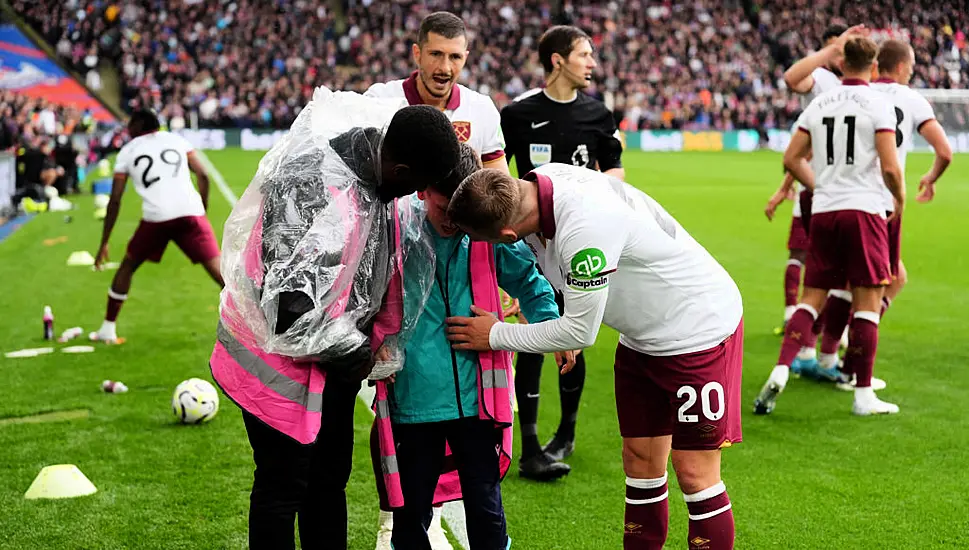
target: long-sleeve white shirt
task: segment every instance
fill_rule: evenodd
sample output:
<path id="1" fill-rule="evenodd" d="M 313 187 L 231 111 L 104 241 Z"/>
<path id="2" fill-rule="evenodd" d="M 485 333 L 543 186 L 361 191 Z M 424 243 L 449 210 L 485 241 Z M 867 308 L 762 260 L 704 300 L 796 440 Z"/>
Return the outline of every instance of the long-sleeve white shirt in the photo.
<path id="1" fill-rule="evenodd" d="M 736 284 L 722 266 L 651 197 L 611 176 L 583 168 L 553 163 L 540 167 L 526 177 L 538 180 L 542 232 L 548 243 L 546 248 L 534 236 L 526 240 L 536 253 L 546 278 L 565 295 L 565 313 L 560 319 L 527 325 L 498 323 L 490 331 L 490 346 L 497 349 L 536 353 L 583 348 L 593 345 L 602 322 L 620 332 L 623 345 L 646 354 L 664 356 L 696 352 L 716 346 L 735 331 L 742 317 L 742 300 Z"/>

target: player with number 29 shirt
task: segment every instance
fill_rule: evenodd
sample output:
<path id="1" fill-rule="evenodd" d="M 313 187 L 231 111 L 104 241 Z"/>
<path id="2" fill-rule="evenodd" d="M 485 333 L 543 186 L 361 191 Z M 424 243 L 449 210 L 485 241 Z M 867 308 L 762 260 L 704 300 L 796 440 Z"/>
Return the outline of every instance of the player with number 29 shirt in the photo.
<path id="1" fill-rule="evenodd" d="M 161 130 L 157 117 L 149 111 L 138 111 L 132 114 L 128 127 L 132 140 L 119 151 L 115 163 L 113 186 L 95 267 L 101 270 L 108 258 L 108 243 L 120 209 L 120 203 L 127 181 L 131 179 L 137 192 L 143 200 L 142 220 L 128 244 L 127 252 L 118 269 L 108 293 L 108 303 L 105 319 L 100 329 L 90 335 L 91 339 L 111 343 L 120 343 L 116 330 L 116 319 L 130 288 L 133 273 L 146 261 L 159 262 L 169 242 L 174 241 L 193 263 L 202 263 L 208 273 L 220 286 L 224 286 L 220 269 L 220 247 L 206 215 L 209 184 L 207 173 L 194 153 L 193 148 L 183 137 Z M 193 185 L 191 175 L 195 173 L 199 190 Z"/>
<path id="2" fill-rule="evenodd" d="M 540 262 L 550 283 L 564 293 L 564 314 L 560 319 L 527 325 L 503 323 L 479 309 L 473 311 L 478 317 L 449 319 L 451 337 L 457 349 L 494 349 L 538 353 L 586 348 L 594 343 L 602 323 L 621 333 L 615 361 L 615 386 L 626 483 L 624 549 L 661 549 L 668 533 L 667 466 L 670 456 L 689 510 L 689 539 L 710 550 L 733 548 L 734 524 L 730 501 L 720 477 L 721 449 L 741 440 L 740 389 L 743 352 L 743 308 L 740 292 L 728 273 L 661 205 L 643 192 L 615 178 L 583 168 L 555 163 L 540 167 L 519 181 L 494 170 L 479 171 L 462 182 L 449 204 L 448 216 L 474 239 L 507 243 L 538 234 L 548 243 Z"/>

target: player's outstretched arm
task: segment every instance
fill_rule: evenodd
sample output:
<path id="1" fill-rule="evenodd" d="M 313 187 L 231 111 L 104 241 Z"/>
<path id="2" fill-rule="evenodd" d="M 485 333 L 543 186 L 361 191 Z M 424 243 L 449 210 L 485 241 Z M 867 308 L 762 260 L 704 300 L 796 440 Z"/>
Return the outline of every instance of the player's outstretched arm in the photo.
<path id="1" fill-rule="evenodd" d="M 598 226 L 588 219 L 586 225 L 573 230 L 570 234 L 557 236 L 562 257 L 573 259 L 561 266 L 563 271 L 568 270 L 564 292 L 564 314 L 559 318 L 525 325 L 500 323 L 488 312 L 474 311 L 475 317 L 448 318 L 448 336 L 455 349 L 480 350 L 494 349 L 532 353 L 547 353 L 566 350 L 579 350 L 594 345 L 605 313 L 609 290 L 609 274 L 615 271 L 625 240 L 624 230 L 619 220 L 597 217 Z"/>
<path id="2" fill-rule="evenodd" d="M 186 155 L 190 171 L 196 176 L 196 183 L 204 206 L 207 212 L 208 201 L 210 186 L 210 179 L 203 165 L 194 151 L 190 151 Z"/>
<path id="3" fill-rule="evenodd" d="M 522 324 L 501 323 L 492 313 L 472 305 L 472 317 L 451 317 L 446 320 L 448 324 L 448 338 L 456 350 L 488 351 L 492 349 L 542 354 L 570 350 L 581 350 L 594 344 L 604 315 L 607 295 L 607 289 L 590 292 L 577 292 L 583 296 L 576 296 L 568 288 L 565 293 L 566 311 L 563 317 L 538 323 Z"/>
<path id="4" fill-rule="evenodd" d="M 815 82 L 812 74 L 816 69 L 825 65 L 837 54 L 837 50 L 834 45 L 830 45 L 798 61 L 785 71 L 784 76 L 785 83 L 790 91 L 800 94 L 807 94 L 813 89 Z"/>
<path id="5" fill-rule="evenodd" d="M 814 70 L 827 65 L 843 50 L 844 43 L 852 36 L 868 34 L 864 25 L 857 25 L 848 29 L 837 40 L 818 51 L 798 61 L 785 71 L 784 80 L 789 89 L 800 94 L 807 94 L 813 89 L 815 82 L 812 74 Z"/>
<path id="6" fill-rule="evenodd" d="M 112 191 L 108 205 L 103 227 L 102 237 L 97 256 L 95 260 L 95 269 L 100 269 L 103 264 L 108 261 L 108 245 L 110 237 L 119 215 L 121 202 L 127 182 L 128 175 L 125 173 L 115 173 L 113 180 Z"/>
<path id="7" fill-rule="evenodd" d="M 784 165 L 786 170 L 798 181 L 810 190 L 814 191 L 814 175 L 807 158 L 811 150 L 811 134 L 800 128 L 793 136 L 784 155 Z"/>
<path id="8" fill-rule="evenodd" d="M 899 164 L 894 132 L 878 131 L 875 135 L 875 144 L 880 161 L 882 174 L 884 182 L 896 201 L 895 216 L 899 215 L 904 208 L 905 192 L 903 175 Z"/>
<path id="9" fill-rule="evenodd" d="M 920 202 L 929 202 L 934 198 L 935 190 L 935 184 L 948 167 L 952 160 L 952 150 L 944 130 L 937 120 L 932 119 L 927 121 L 919 128 L 919 132 L 932 147 L 935 152 L 935 158 L 932 168 L 920 179 L 919 190 L 916 200 Z"/>

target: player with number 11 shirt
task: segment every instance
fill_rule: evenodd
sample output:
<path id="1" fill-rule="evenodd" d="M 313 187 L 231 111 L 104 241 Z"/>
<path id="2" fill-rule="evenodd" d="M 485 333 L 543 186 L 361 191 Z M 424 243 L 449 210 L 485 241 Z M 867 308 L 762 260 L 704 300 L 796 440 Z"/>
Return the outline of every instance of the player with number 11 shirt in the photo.
<path id="1" fill-rule="evenodd" d="M 842 86 L 816 97 L 800 116 L 797 132 L 785 153 L 784 164 L 798 180 L 814 190 L 804 288 L 800 303 L 787 326 L 777 363 L 755 402 L 755 413 L 768 415 L 773 409 L 777 396 L 786 387 L 792 362 L 800 349 L 815 339 L 813 327 L 829 290 L 850 287 L 854 312 L 849 327 L 849 343 L 844 368 L 856 376 L 852 412 L 857 415 L 898 413 L 898 406 L 877 399 L 872 386 L 872 374 L 878 338 L 881 302 L 884 289 L 891 281 L 888 227 L 886 219 L 885 187 L 890 191 L 896 202 L 895 217 L 901 214 L 905 196 L 902 175 L 896 150 L 896 118 L 894 108 L 884 95 L 869 86 L 878 48 L 868 37 L 854 37 L 845 42 Z M 812 158 L 810 168 L 803 162 L 810 154 Z"/>
<path id="2" fill-rule="evenodd" d="M 220 286 L 224 286 L 220 268 L 220 247 L 206 215 L 209 186 L 208 176 L 189 143 L 178 135 L 162 131 L 157 117 L 149 111 L 136 111 L 131 117 L 128 127 L 132 140 L 120 150 L 115 162 L 113 186 L 95 267 L 101 270 L 108 259 L 108 243 L 120 210 L 120 204 L 127 181 L 131 179 L 137 192 L 143 200 L 142 220 L 128 244 L 127 251 L 116 273 L 108 293 L 108 303 L 105 319 L 98 331 L 90 334 L 90 339 L 109 343 L 120 343 L 116 330 L 116 319 L 127 296 L 134 272 L 146 261 L 159 262 L 169 242 L 174 241 L 193 263 L 202 263 L 208 273 Z M 193 186 L 191 174 L 195 174 L 199 190 Z"/>

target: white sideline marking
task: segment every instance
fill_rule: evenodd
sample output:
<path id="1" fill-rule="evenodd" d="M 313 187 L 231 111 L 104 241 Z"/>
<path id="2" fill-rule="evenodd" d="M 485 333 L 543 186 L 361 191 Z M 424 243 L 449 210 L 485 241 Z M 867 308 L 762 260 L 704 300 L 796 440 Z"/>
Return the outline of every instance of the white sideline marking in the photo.
<path id="1" fill-rule="evenodd" d="M 215 182 L 217 187 L 230 206 L 234 207 L 238 200 L 236 196 L 229 186 L 221 173 L 201 150 L 194 150 L 197 156 L 206 169 L 208 173 Z"/>

